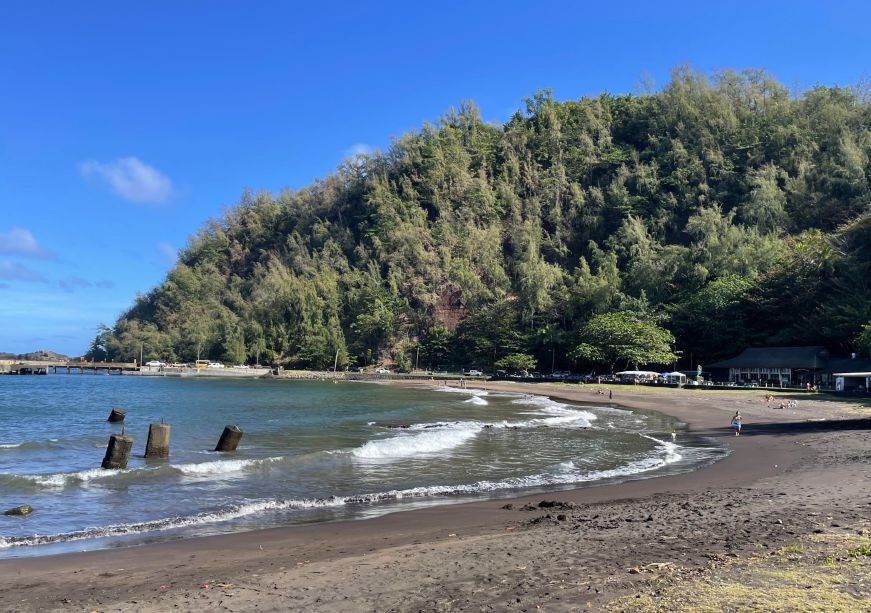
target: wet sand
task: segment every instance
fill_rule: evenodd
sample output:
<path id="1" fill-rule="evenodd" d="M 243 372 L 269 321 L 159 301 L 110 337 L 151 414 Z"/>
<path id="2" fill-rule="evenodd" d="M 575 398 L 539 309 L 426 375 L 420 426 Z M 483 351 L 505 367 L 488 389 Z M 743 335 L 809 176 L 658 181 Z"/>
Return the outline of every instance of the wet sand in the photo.
<path id="1" fill-rule="evenodd" d="M 427 508 L 358 521 L 282 528 L 118 549 L 0 561 L 0 610 L 129 611 L 203 610 L 254 611 L 537 611 L 605 610 L 617 597 L 653 595 L 668 575 L 673 584 L 709 571 L 713 567 L 787 545 L 812 534 L 861 531 L 871 520 L 871 490 L 867 486 L 871 455 L 871 410 L 852 403 L 800 396 L 795 410 L 768 407 L 761 393 L 719 392 L 614 387 L 614 404 L 661 411 L 686 422 L 692 431 L 731 447 L 732 453 L 722 461 L 691 473 L 517 498 Z M 591 386 L 486 384 L 481 387 L 600 403 L 608 401 Z M 743 435 L 735 438 L 728 423 L 737 409 L 745 416 Z"/>

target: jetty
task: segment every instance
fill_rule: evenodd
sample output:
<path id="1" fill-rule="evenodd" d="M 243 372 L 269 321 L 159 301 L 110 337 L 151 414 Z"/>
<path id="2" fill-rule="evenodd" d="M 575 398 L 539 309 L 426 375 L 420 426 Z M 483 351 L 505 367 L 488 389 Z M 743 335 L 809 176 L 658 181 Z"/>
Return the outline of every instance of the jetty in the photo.
<path id="1" fill-rule="evenodd" d="M 82 374 L 89 372 L 93 374 L 122 374 L 138 370 L 138 365 L 134 362 L 130 363 L 122 362 L 91 362 L 71 361 L 5 360 L 0 363 L 0 374 L 27 375 L 43 375 L 51 373 Z"/>
<path id="2" fill-rule="evenodd" d="M 31 360 L 0 360 L 0 374 L 17 375 L 78 374 L 110 374 L 147 376 L 212 377 L 258 378 L 273 374 L 271 368 L 239 368 L 235 367 L 221 368 L 199 368 L 192 366 L 155 366 L 141 365 L 136 362 L 98 362 Z"/>

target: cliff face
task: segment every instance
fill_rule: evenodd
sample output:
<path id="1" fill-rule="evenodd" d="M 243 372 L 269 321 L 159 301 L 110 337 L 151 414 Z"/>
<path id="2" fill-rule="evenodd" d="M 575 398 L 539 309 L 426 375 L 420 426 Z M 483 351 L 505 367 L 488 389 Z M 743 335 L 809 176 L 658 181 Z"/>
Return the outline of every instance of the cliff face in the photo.
<path id="1" fill-rule="evenodd" d="M 822 343 L 843 349 L 870 318 L 867 281 L 858 274 L 868 262 L 867 243 L 849 238 L 865 232 L 871 200 L 871 109 L 849 88 L 816 88 L 795 99 L 771 77 L 756 71 L 722 73 L 711 79 L 681 69 L 661 92 L 643 97 L 608 95 L 561 103 L 539 92 L 505 125 L 484 124 L 474 106 L 464 105 L 435 124 L 396 140 L 387 151 L 349 161 L 326 179 L 298 192 L 246 194 L 222 219 L 210 222 L 193 238 L 164 283 L 142 297 L 94 342 L 91 355 L 128 359 L 145 343 L 165 360 L 208 357 L 234 363 L 256 358 L 312 368 L 332 365 L 337 350 L 342 364 L 388 360 L 407 365 L 413 354 L 425 363 L 490 364 L 510 353 L 523 352 L 567 367 L 578 329 L 595 314 L 617 310 L 663 325 L 676 334 L 678 348 L 705 360 L 750 343 Z"/>

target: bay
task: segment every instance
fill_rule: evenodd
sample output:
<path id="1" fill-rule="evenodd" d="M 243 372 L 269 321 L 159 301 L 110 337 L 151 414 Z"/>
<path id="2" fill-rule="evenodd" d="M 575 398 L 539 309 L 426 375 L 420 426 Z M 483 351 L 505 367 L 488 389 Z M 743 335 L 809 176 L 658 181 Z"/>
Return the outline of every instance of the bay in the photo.
<path id="1" fill-rule="evenodd" d="M 722 457 L 724 450 L 683 432 L 681 424 L 662 414 L 556 401 L 543 396 L 428 386 L 408 387 L 359 382 L 341 382 L 74 375 L 0 377 L 0 509 L 28 503 L 36 512 L 26 517 L 0 516 L 0 556 L 7 557 L 130 545 L 138 543 L 320 521 L 350 520 L 422 505 L 455 503 L 482 497 L 500 497 L 686 471 Z M 109 436 L 122 430 L 134 438 L 134 449 L 127 470 L 109 471 L 99 468 Z M 171 451 L 169 461 L 147 461 L 143 457 L 149 424 L 163 420 L 171 426 Z M 233 424 L 245 431 L 238 451 L 229 455 L 212 451 L 224 426 Z M 127 409 L 123 426 L 105 421 L 113 405 Z M 670 438 L 674 430 L 682 431 L 675 443 Z"/>

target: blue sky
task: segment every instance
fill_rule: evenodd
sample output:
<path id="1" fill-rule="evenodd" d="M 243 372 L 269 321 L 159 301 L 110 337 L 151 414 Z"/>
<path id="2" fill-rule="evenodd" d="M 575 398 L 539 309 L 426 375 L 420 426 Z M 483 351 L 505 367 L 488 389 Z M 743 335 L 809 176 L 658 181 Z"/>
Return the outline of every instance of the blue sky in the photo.
<path id="1" fill-rule="evenodd" d="M 46 348 L 77 356 L 86 350 L 98 324 L 111 324 L 135 298 L 161 282 L 190 234 L 238 200 L 243 189 L 300 188 L 331 172 L 349 153 L 387 147 L 391 138 L 435 119 L 463 100 L 475 100 L 486 120 L 503 121 L 538 89 L 550 87 L 557 99 L 635 91 L 646 78 L 661 87 L 674 67 L 685 62 L 707 73 L 722 68 L 766 68 L 787 85 L 805 89 L 816 84 L 852 85 L 871 74 L 871 3 L 859 2 L 638 2 L 561 2 L 315 3 L 294 6 L 291 2 L 30 2 L 6 2 L 0 12 L 0 351 L 22 352 Z"/>

